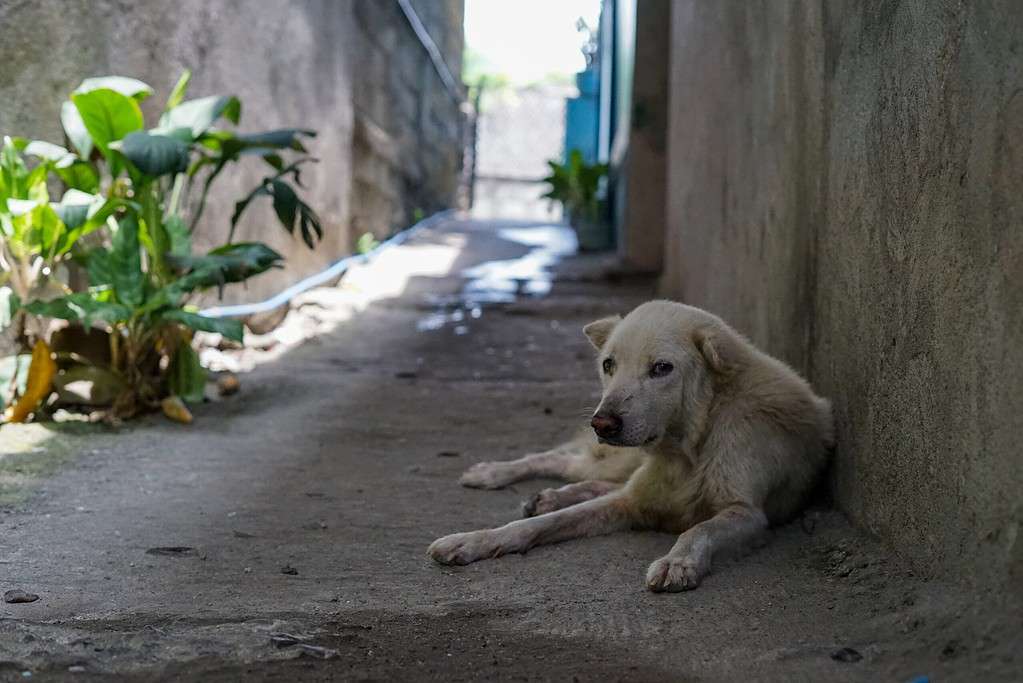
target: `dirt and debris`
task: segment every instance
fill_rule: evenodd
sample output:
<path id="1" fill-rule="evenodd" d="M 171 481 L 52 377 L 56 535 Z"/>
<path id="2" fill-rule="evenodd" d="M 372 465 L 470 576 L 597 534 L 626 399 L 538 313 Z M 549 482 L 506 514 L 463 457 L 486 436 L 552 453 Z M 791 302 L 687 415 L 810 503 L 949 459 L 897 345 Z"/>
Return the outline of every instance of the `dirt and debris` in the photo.
<path id="1" fill-rule="evenodd" d="M 3 596 L 5 603 L 14 604 L 32 603 L 40 599 L 38 595 L 17 589 L 13 589 L 5 592 Z"/>
<path id="2" fill-rule="evenodd" d="M 440 567 L 426 557 L 426 546 L 442 534 L 504 523 L 520 515 L 520 503 L 553 481 L 524 482 L 497 492 L 458 487 L 458 476 L 470 463 L 544 449 L 573 434 L 600 392 L 591 351 L 579 328 L 594 317 L 627 310 L 651 294 L 650 279 L 585 277 L 588 257 L 562 264 L 575 278 L 548 277 L 548 296 L 479 305 L 480 315 L 425 328 L 418 326 L 434 301 L 464 297 L 471 278 L 461 275 L 482 262 L 519 260 L 534 248 L 500 231 L 510 226 L 457 222 L 412 240 L 330 294 L 290 311 L 294 332 L 329 328 L 315 345 L 277 340 L 274 352 L 211 348 L 223 364 L 255 366 L 232 399 L 195 406 L 196 422 L 187 430 L 154 415 L 119 432 L 73 442 L 82 451 L 35 481 L 32 497 L 13 497 L 0 518 L 3 582 L 41 591 L 45 598 L 30 604 L 0 604 L 0 680 L 21 680 L 22 671 L 49 681 L 106 675 L 129 681 L 403 680 L 840 681 L 1020 681 L 1022 623 L 1017 592 L 973 590 L 964 576 L 918 576 L 877 540 L 850 527 L 842 515 L 824 508 L 774 531 L 770 544 L 744 559 L 721 563 L 696 592 L 655 595 L 644 589 L 643 572 L 675 542 L 670 535 L 639 531 L 579 540 L 460 568 Z M 188 553 L 145 554 L 155 548 L 201 549 L 205 562 Z M 45 454 L 65 439 L 61 432 L 46 432 Z M 296 635 L 295 644 L 277 648 L 271 634 Z M 859 653 L 859 661 L 837 661 L 832 655 L 846 649 Z M 296 312 L 319 321 L 314 326 L 294 320 Z M 324 660 L 309 647 L 338 653 Z M 415 382 L 394 376 L 415 369 Z"/>
<path id="3" fill-rule="evenodd" d="M 836 661 L 847 663 L 852 663 L 860 661 L 863 658 L 859 651 L 848 647 L 844 647 L 831 653 L 831 658 Z"/>
<path id="4" fill-rule="evenodd" d="M 197 556 L 197 549 L 187 546 L 160 546 L 150 548 L 146 550 L 146 554 L 151 555 L 176 557 Z"/>

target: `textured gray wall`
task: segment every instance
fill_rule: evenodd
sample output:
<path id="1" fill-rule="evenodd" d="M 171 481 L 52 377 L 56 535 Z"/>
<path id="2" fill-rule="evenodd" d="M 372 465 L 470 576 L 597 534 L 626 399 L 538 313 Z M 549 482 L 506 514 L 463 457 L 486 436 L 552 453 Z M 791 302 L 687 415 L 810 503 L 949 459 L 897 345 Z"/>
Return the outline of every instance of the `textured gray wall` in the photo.
<path id="1" fill-rule="evenodd" d="M 352 196 L 352 226 L 355 236 L 369 231 L 380 238 L 412 222 L 418 211 L 427 214 L 453 205 L 461 171 L 464 116 L 461 110 L 462 97 L 452 97 L 394 0 L 355 0 L 353 17 L 356 29 L 349 49 L 356 120 L 353 143 L 354 182 Z M 420 0 L 411 4 L 443 54 L 453 76 L 460 80 L 462 44 L 463 0 Z"/>
<path id="2" fill-rule="evenodd" d="M 1023 435 L 1023 93 L 1023 3 L 1007 0 L 972 3 L 930 0 L 871 2 L 678 0 L 672 4 L 668 205 L 664 292 L 722 314 L 767 349 L 804 371 L 822 392 L 834 399 L 840 439 L 833 482 L 838 503 L 853 519 L 879 534 L 929 574 L 947 573 L 983 584 L 1023 583 L 1023 460 L 1018 442 Z"/>
<path id="3" fill-rule="evenodd" d="M 365 128 L 369 113 L 355 105 L 372 95 L 382 110 L 398 106 L 390 84 L 399 65 L 389 64 L 380 73 L 367 74 L 361 62 L 367 27 L 358 20 L 370 8 L 393 8 L 384 21 L 368 29 L 390 33 L 403 52 L 426 58 L 392 0 L 234 0 L 165 2 L 148 0 L 127 3 L 116 0 L 0 0 L 0 25 L 4 30 L 0 76 L 0 132 L 60 141 L 59 105 L 85 76 L 116 74 L 141 78 L 157 90 L 144 109 L 154 116 L 184 67 L 194 70 L 190 96 L 236 94 L 243 100 L 242 130 L 303 126 L 320 132 L 309 149 L 321 162 L 304 173 L 307 200 L 321 213 L 326 233 L 323 243 L 312 253 L 277 227 L 267 204 L 250 209 L 239 237 L 265 240 L 288 257 L 288 270 L 269 273 L 228 293 L 229 300 L 255 300 L 349 252 L 353 241 L 365 230 L 354 219 L 366 192 L 354 180 L 368 174 L 355 150 L 356 131 Z M 412 211 L 393 208 L 411 203 L 430 209 L 451 203 L 459 168 L 446 160 L 461 157 L 460 140 L 432 133 L 438 128 L 459 126 L 457 107 L 434 114 L 441 123 L 423 132 L 436 157 L 416 156 L 420 178 L 437 178 L 417 185 L 415 179 L 393 183 L 389 175 L 369 173 L 369 190 L 387 192 L 390 201 L 372 207 L 367 214 L 379 232 L 401 227 Z M 243 172 L 223 176 L 199 231 L 200 245 L 225 240 L 234 201 L 265 174 L 263 162 L 251 160 Z M 416 5 L 457 76 L 461 58 L 462 30 L 461 0 L 423 0 Z M 409 154 L 421 129 L 386 123 L 379 129 L 381 144 L 389 147 L 398 163 Z M 408 89 L 415 100 L 447 97 L 435 75 L 419 69 Z"/>

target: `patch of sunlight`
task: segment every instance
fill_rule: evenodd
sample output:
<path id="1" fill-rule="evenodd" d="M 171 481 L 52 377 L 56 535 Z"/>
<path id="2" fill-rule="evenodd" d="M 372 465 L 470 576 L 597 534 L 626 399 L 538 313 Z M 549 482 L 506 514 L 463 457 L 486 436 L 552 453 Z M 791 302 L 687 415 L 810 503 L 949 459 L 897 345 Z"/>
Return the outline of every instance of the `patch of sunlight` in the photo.
<path id="1" fill-rule="evenodd" d="M 314 288 L 296 296 L 291 302 L 290 309 L 277 327 L 265 334 L 246 332 L 244 349 L 238 350 L 219 350 L 215 344 L 204 345 L 199 354 L 202 364 L 212 371 L 249 372 L 259 365 L 276 360 L 308 339 L 327 335 L 378 300 L 397 297 L 404 293 L 411 278 L 419 276 L 438 277 L 449 275 L 466 242 L 466 236 L 458 234 L 429 235 L 422 243 L 405 243 L 399 247 L 383 250 L 370 263 L 353 265 L 337 286 Z"/>
<path id="2" fill-rule="evenodd" d="M 384 250 L 371 264 L 354 268 L 345 276 L 344 285 L 359 290 L 366 298 L 366 303 L 376 300 L 400 296 L 405 290 L 410 279 L 414 277 L 440 277 L 450 274 L 453 265 L 464 247 L 466 239 L 464 235 L 445 235 L 442 243 L 407 244 L 397 249 Z"/>
<path id="3" fill-rule="evenodd" d="M 60 467 L 74 458 L 79 451 L 99 433 L 106 429 L 93 424 L 73 423 L 57 425 L 49 423 L 31 423 L 27 424 L 6 424 L 0 427 L 0 506 L 13 505 L 24 501 L 40 480 L 56 472 Z"/>
<path id="4" fill-rule="evenodd" d="M 533 247 L 526 255 L 513 259 L 489 261 L 463 271 L 463 276 L 469 279 L 465 290 L 470 296 L 488 292 L 501 293 L 513 298 L 517 295 L 542 296 L 548 294 L 552 287 L 552 276 L 549 269 L 564 257 L 575 253 L 577 246 L 575 234 L 570 228 L 558 225 L 500 229 L 497 234 L 503 239 Z"/>

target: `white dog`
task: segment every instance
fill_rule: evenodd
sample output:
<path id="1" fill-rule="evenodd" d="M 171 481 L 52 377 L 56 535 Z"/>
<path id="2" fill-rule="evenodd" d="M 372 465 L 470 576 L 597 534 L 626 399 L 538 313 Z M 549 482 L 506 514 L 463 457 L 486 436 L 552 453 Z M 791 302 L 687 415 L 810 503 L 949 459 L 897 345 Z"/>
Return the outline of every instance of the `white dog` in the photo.
<path id="1" fill-rule="evenodd" d="M 464 564 L 549 543 L 632 528 L 655 529 L 681 534 L 670 553 L 650 564 L 645 583 L 653 592 L 693 589 L 710 570 L 713 556 L 740 552 L 761 537 L 769 525 L 788 520 L 800 510 L 817 481 L 833 445 L 833 423 L 830 402 L 815 395 L 810 386 L 787 365 L 763 353 L 717 317 L 699 309 L 665 300 L 642 304 L 623 319 L 616 316 L 591 323 L 583 330 L 598 351 L 604 393 L 591 423 L 597 439 L 580 437 L 559 448 L 508 462 L 479 463 L 464 474 L 462 484 L 493 489 L 530 476 L 554 476 L 578 483 L 542 492 L 525 506 L 528 517 L 498 528 L 448 535 L 433 542 L 428 553 L 441 564 Z"/>

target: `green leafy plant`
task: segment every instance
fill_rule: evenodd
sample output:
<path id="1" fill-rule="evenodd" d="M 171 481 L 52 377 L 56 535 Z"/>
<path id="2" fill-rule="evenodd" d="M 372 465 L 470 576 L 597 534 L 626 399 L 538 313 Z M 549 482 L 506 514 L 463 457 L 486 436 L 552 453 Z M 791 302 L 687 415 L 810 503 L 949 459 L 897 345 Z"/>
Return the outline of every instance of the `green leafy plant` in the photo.
<path id="1" fill-rule="evenodd" d="M 602 179 L 608 174 L 608 165 L 603 163 L 589 164 L 584 161 L 581 151 L 573 148 L 566 163 L 561 163 L 551 160 L 547 162 L 551 172 L 544 180 L 551 188 L 544 197 L 561 203 L 574 222 L 579 219 L 594 221 L 599 217 L 599 195 Z"/>
<path id="2" fill-rule="evenodd" d="M 61 119 L 71 150 L 46 143 L 4 142 L 0 216 L 4 231 L 4 272 L 12 284 L 12 302 L 28 313 L 108 330 L 110 343 L 109 367 L 97 369 L 117 378 L 121 386 L 112 411 L 121 418 L 155 406 L 169 394 L 193 401 L 201 399 L 206 376 L 190 343 L 193 331 L 214 332 L 241 343 L 244 329 L 239 321 L 201 316 L 192 303 L 200 292 L 239 282 L 281 265 L 282 256 L 261 242 L 233 242 L 234 231 L 247 207 L 260 196 L 268 196 L 281 226 L 291 234 L 297 230 L 310 249 L 322 235 L 322 224 L 313 209 L 299 198 L 294 186 L 301 186 L 300 168 L 312 160 L 301 141 L 316 134 L 306 129 L 281 129 L 246 135 L 220 126 L 240 122 L 241 102 L 233 95 L 185 100 L 190 74 L 186 71 L 172 91 L 156 126 L 146 129 L 140 103 L 154 92 L 147 84 L 123 76 L 86 79 L 61 109 Z M 260 158 L 272 172 L 235 206 L 225 244 L 200 255 L 193 252 L 192 233 L 201 219 L 211 187 L 224 170 L 248 157 Z M 88 285 L 84 291 L 72 291 L 63 283 L 57 296 L 24 284 L 62 258 L 70 259 L 87 273 Z M 55 176 L 68 188 L 59 204 L 50 204 L 45 193 L 49 176 Z M 39 160 L 31 170 L 18 155 L 34 155 Z M 85 245 L 84 235 L 98 231 L 98 238 Z M 0 321 L 5 308 L 0 297 Z M 16 273 L 12 264 L 27 270 Z"/>
<path id="3" fill-rule="evenodd" d="M 99 182 L 93 170 L 64 148 L 47 142 L 4 137 L 0 153 L 0 330 L 13 323 L 24 323 L 24 312 L 18 310 L 19 302 L 63 293 L 67 288 L 56 275 L 70 258 L 79 239 L 103 226 L 122 201 L 95 194 Z M 69 187 L 58 202 L 50 202 L 48 182 L 52 175 L 58 176 Z"/>

